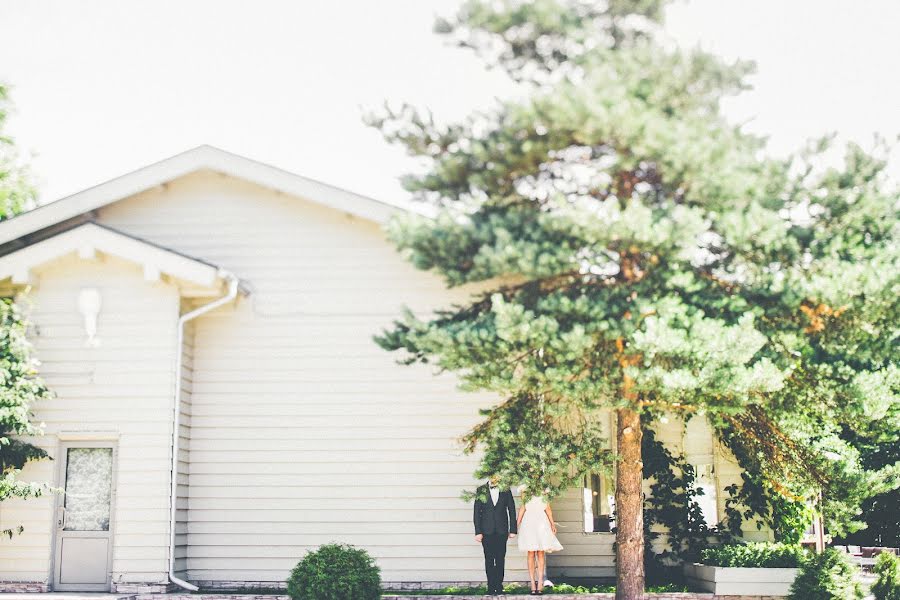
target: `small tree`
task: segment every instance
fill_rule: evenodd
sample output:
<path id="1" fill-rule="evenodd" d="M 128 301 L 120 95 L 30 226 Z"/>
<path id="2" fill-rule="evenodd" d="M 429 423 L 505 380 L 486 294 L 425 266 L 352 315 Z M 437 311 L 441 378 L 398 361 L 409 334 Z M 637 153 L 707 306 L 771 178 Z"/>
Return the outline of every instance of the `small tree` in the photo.
<path id="1" fill-rule="evenodd" d="M 441 125 L 410 107 L 372 117 L 370 122 L 428 164 L 426 172 L 405 178 L 406 187 L 437 210 L 435 218 L 404 216 L 391 223 L 389 236 L 416 267 L 440 273 L 450 286 L 477 282 L 490 290 L 425 321 L 408 312 L 376 340 L 386 349 L 407 351 L 405 362 L 432 362 L 461 376 L 465 389 L 493 391 L 504 398 L 466 438 L 470 449 L 485 448 L 481 470 L 553 497 L 589 468 L 615 466 L 617 598 L 632 600 L 643 596 L 642 435 L 663 413 L 706 417 L 764 491 L 799 505 L 822 490 L 831 527 L 851 523 L 857 503 L 870 491 L 894 484 L 895 467 L 866 472 L 845 433 L 897 429 L 897 369 L 891 359 L 898 313 L 897 193 L 885 184 L 884 161 L 851 146 L 843 168 L 813 169 L 824 144 L 789 162 L 764 158 L 764 142 L 725 120 L 719 109 L 722 98 L 743 90 L 751 65 L 724 62 L 704 52 L 682 52 L 659 40 L 663 0 L 628 2 L 469 0 L 455 19 L 439 21 L 437 30 L 500 66 L 519 82 L 525 99 L 505 103 L 457 124 Z M 598 409 L 614 412 L 617 456 L 610 462 L 598 446 Z"/>
<path id="2" fill-rule="evenodd" d="M 34 402 L 48 397 L 50 393 L 37 376 L 36 363 L 30 356 L 31 348 L 26 336 L 27 324 L 11 298 L 1 298 L 0 303 L 0 502 L 11 497 L 27 498 L 40 495 L 46 489 L 42 484 L 20 482 L 16 476 L 27 461 L 46 457 L 46 453 L 40 448 L 11 436 L 27 436 L 39 434 L 41 429 L 31 422 L 30 407 Z M 35 197 L 26 169 L 19 163 L 12 140 L 3 134 L 3 125 L 9 109 L 6 89 L 0 84 L 0 220 L 8 218 L 33 206 Z M 4 535 L 11 536 L 23 528 L 19 526 L 0 531 Z"/>
<path id="3" fill-rule="evenodd" d="M 885 552 L 881 552 L 877 557 L 874 569 L 876 580 L 871 587 L 871 592 L 876 600 L 900 600 L 900 559 L 895 555 Z"/>
<path id="4" fill-rule="evenodd" d="M 30 174 L 21 162 L 13 139 L 5 134 L 4 128 L 5 122 L 11 108 L 8 91 L 4 85 L 0 82 L 0 220 L 6 219 L 34 207 L 36 203 L 35 190 L 31 182 Z"/>
<path id="5" fill-rule="evenodd" d="M 856 580 L 857 569 L 850 562 L 846 554 L 838 551 L 833 548 L 826 548 L 824 552 L 810 556 L 801 566 L 800 571 L 791 586 L 788 600 L 863 600 L 864 594 L 861 586 Z"/>
<path id="6" fill-rule="evenodd" d="M 42 484 L 17 481 L 17 474 L 27 461 L 47 457 L 46 451 L 12 436 L 28 436 L 40 434 L 40 428 L 31 422 L 30 406 L 35 402 L 49 397 L 49 391 L 37 376 L 35 361 L 30 358 L 31 347 L 26 336 L 27 325 L 14 302 L 8 298 L 0 299 L 0 392 L 0 502 L 11 497 L 27 498 L 41 495 L 46 488 Z M 23 531 L 21 526 L 14 529 L 6 529 L 1 532 L 10 537 L 15 533 Z"/>

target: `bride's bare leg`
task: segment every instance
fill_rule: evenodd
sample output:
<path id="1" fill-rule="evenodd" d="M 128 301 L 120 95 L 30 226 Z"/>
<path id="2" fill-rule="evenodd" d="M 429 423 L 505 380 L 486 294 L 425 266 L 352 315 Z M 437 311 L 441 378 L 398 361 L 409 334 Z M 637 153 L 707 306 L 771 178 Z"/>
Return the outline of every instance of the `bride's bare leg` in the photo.
<path id="1" fill-rule="evenodd" d="M 531 590 L 536 590 L 536 582 L 534 574 L 535 560 L 535 552 L 531 551 L 528 551 L 527 554 L 528 570 Z"/>
<path id="2" fill-rule="evenodd" d="M 538 565 L 537 570 L 537 589 L 542 591 L 544 586 L 543 576 L 545 564 L 545 551 L 537 551 L 537 561 Z"/>

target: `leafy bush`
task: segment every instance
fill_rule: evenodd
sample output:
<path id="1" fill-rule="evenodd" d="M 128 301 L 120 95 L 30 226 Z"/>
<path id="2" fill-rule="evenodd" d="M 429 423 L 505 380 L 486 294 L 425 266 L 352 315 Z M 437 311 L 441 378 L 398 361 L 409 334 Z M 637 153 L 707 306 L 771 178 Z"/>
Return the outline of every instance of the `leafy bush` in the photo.
<path id="1" fill-rule="evenodd" d="M 293 570 L 287 581 L 287 591 L 292 600 L 377 600 L 381 597 L 380 570 L 366 551 L 346 545 L 329 544 L 307 554 Z"/>
<path id="2" fill-rule="evenodd" d="M 726 567 L 799 568 L 806 557 L 806 552 L 801 546 L 781 543 L 756 542 L 754 543 L 730 544 L 706 549 L 701 552 L 701 562 L 706 565 Z"/>
<path id="3" fill-rule="evenodd" d="M 13 498 L 25 499 L 42 495 L 51 490 L 45 484 L 22 481 L 18 478 L 20 471 L 27 462 L 48 457 L 46 451 L 28 442 L 12 436 L 36 436 L 42 433 L 40 426 L 32 422 L 31 404 L 50 398 L 50 391 L 36 375 L 36 362 L 31 355 L 32 347 L 27 335 L 28 324 L 20 307 L 11 298 L 0 298 L 0 379 L 2 386 L 0 397 L 0 502 Z M 1 206 L 11 201 L 8 194 L 4 196 L 3 182 L 4 172 L 2 156 L 0 156 L 0 215 L 4 214 Z M 10 523 L 0 530 L 0 535 L 12 538 L 23 531 L 23 526 Z M 0 124 L 3 120 L 4 88 L 0 85 Z M 0 137 L 0 151 L 4 143 Z"/>
<path id="4" fill-rule="evenodd" d="M 855 581 L 856 567 L 851 564 L 847 555 L 832 548 L 826 548 L 824 552 L 810 556 L 801 567 L 800 572 L 790 588 L 789 600 L 862 600 L 864 596 L 860 584 Z"/>
<path id="5" fill-rule="evenodd" d="M 900 600 L 900 559 L 891 553 L 883 552 L 877 557 L 874 569 L 876 576 L 876 580 L 870 590 L 876 600 Z"/>

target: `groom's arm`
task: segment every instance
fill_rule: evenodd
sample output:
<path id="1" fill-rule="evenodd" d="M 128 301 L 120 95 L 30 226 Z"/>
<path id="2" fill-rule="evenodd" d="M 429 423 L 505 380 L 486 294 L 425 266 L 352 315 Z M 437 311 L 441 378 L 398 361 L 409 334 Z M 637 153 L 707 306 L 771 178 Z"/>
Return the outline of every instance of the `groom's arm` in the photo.
<path id="1" fill-rule="evenodd" d="M 507 491 L 508 497 L 507 508 L 509 517 L 510 527 L 510 534 L 517 534 L 517 521 L 515 503 L 514 498 L 511 491 Z"/>
<path id="2" fill-rule="evenodd" d="M 473 515 L 473 520 L 475 531 L 476 536 L 483 534 L 481 520 L 480 501 L 477 497 L 474 502 Z"/>

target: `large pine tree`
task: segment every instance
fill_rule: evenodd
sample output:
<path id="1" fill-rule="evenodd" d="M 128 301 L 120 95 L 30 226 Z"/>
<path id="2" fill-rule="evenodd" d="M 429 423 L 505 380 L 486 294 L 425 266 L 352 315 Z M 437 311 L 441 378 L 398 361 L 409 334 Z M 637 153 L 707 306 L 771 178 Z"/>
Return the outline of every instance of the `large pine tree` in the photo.
<path id="1" fill-rule="evenodd" d="M 727 121 L 720 112 L 720 99 L 745 89 L 749 64 L 727 64 L 707 53 L 682 51 L 660 40 L 664 1 L 469 0 L 454 19 L 439 21 L 437 30 L 503 68 L 520 83 L 527 99 L 507 102 L 458 124 L 441 125 L 410 107 L 370 118 L 389 138 L 429 161 L 428 170 L 405 178 L 407 188 L 438 209 L 435 218 L 408 216 L 394 220 L 388 234 L 418 268 L 439 272 L 451 286 L 478 282 L 490 291 L 426 320 L 407 313 L 377 340 L 387 349 L 408 351 L 407 361 L 428 361 L 458 373 L 467 388 L 493 391 L 504 398 L 466 438 L 471 448 L 485 449 L 479 475 L 498 472 L 506 483 L 553 496 L 588 471 L 610 463 L 615 468 L 617 599 L 641 599 L 645 583 L 641 439 L 645 427 L 660 414 L 703 415 L 771 491 L 796 499 L 823 489 L 827 513 L 839 527 L 851 521 L 858 500 L 873 489 L 887 489 L 892 467 L 873 474 L 862 469 L 847 433 L 897 438 L 897 368 L 890 360 L 897 322 L 897 194 L 885 187 L 882 161 L 853 146 L 842 169 L 816 169 L 821 146 L 791 161 L 766 159 L 763 141 Z M 608 456 L 596 416 L 602 408 L 615 412 L 615 458 Z"/>

